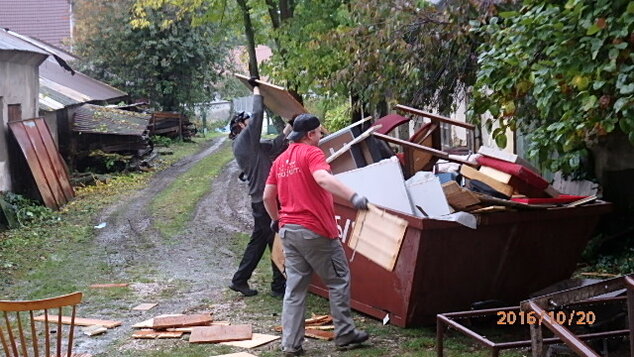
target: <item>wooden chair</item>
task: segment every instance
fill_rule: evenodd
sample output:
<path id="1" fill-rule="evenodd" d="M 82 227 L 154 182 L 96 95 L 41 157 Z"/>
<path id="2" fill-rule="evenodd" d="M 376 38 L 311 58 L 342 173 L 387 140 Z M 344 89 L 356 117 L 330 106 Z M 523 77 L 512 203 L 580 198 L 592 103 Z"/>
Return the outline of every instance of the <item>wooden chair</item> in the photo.
<path id="1" fill-rule="evenodd" d="M 81 302 L 82 292 L 76 292 L 70 294 L 41 300 L 21 301 L 0 301 L 0 310 L 3 314 L 0 324 L 0 341 L 7 357 L 33 356 L 54 357 L 67 357 L 72 356 L 76 306 Z M 66 338 L 63 337 L 64 333 L 62 322 L 63 310 L 64 306 L 72 309 L 70 321 Z M 50 315 L 57 315 L 56 321 L 49 321 L 49 309 L 58 309 Z M 36 323 L 36 315 L 43 311 L 43 322 Z M 51 337 L 51 330 L 51 326 L 55 331 L 55 335 Z M 63 348 L 63 342 L 67 344 L 64 352 Z M 26 351 L 32 349 L 32 353 Z"/>

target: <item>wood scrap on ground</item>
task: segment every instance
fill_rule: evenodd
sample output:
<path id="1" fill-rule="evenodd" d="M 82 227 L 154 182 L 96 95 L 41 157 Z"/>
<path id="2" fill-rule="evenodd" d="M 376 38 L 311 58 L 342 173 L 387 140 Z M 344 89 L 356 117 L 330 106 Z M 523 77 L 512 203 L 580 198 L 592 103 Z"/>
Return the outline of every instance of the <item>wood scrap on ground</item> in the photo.
<path id="1" fill-rule="evenodd" d="M 187 333 L 191 333 L 192 329 L 197 326 L 192 326 L 188 327 L 167 328 L 166 331 L 181 331 Z M 203 326 L 227 326 L 231 324 L 227 321 L 216 321 L 209 324 Z"/>
<path id="2" fill-rule="evenodd" d="M 102 334 L 106 332 L 107 328 L 103 326 L 99 325 L 91 325 L 93 326 L 88 326 L 82 329 L 82 331 L 85 335 L 90 336 L 94 336 Z"/>
<path id="3" fill-rule="evenodd" d="M 109 284 L 93 284 L 88 287 L 92 288 L 116 288 L 127 287 L 130 285 L 127 283 L 113 283 Z"/>
<path id="4" fill-rule="evenodd" d="M 221 342 L 220 344 L 250 349 L 272 342 L 281 338 L 281 336 L 271 335 L 267 334 L 253 333 L 252 338 L 248 340 L 236 341 Z"/>
<path id="5" fill-rule="evenodd" d="M 132 310 L 139 311 L 146 311 L 151 309 L 157 306 L 159 304 L 157 303 L 142 303 L 132 308 Z"/>
<path id="6" fill-rule="evenodd" d="M 220 355 L 212 356 L 213 357 L 258 357 L 256 356 L 246 352 L 239 352 L 237 353 L 233 353 Z"/>
<path id="7" fill-rule="evenodd" d="M 335 336 L 334 331 L 326 331 L 315 329 L 309 328 L 305 328 L 305 336 L 317 339 L 331 341 L 329 340 L 333 340 Z"/>
<path id="8" fill-rule="evenodd" d="M 247 340 L 251 339 L 253 334 L 251 325 L 230 325 L 226 326 L 211 326 L 197 327 L 193 328 L 189 341 L 191 343 L 215 343 L 231 341 Z"/>
<path id="9" fill-rule="evenodd" d="M 176 338 L 180 338 L 185 333 L 181 331 L 159 331 L 147 329 L 143 329 L 134 332 L 132 336 L 133 338 L 142 339 L 157 339 Z"/>
<path id="10" fill-rule="evenodd" d="M 87 326 L 100 325 L 110 329 L 119 326 L 123 323 L 119 321 L 80 318 L 76 317 L 74 323 L 78 326 Z M 71 325 L 71 316 L 62 316 L 62 324 Z M 58 315 L 48 315 L 48 322 L 57 322 L 58 319 Z M 34 321 L 45 321 L 45 315 L 41 315 L 33 318 Z"/>
<path id="11" fill-rule="evenodd" d="M 213 321 L 211 314 L 207 313 L 205 314 L 183 315 L 179 316 L 175 316 L 157 317 L 153 319 L 153 323 L 151 327 L 155 329 L 162 329 L 174 327 L 183 327 L 194 326 L 207 325 Z"/>

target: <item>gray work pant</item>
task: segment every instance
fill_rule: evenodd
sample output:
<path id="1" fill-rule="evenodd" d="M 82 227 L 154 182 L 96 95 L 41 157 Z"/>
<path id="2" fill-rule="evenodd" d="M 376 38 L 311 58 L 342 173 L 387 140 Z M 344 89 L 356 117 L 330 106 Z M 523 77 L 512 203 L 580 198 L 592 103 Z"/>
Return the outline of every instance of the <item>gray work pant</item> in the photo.
<path id="1" fill-rule="evenodd" d="M 297 351 L 301 347 L 304 336 L 304 322 L 306 310 L 305 301 L 309 284 L 313 272 L 317 273 L 329 289 L 330 310 L 333 317 L 336 337 L 351 333 L 356 328 L 350 310 L 350 272 L 343 248 L 339 239 L 330 239 L 319 235 L 299 225 L 285 225 L 281 232 L 282 239 L 285 255 L 285 268 L 287 276 L 285 295 L 283 303 L 282 322 L 283 331 L 282 342 L 282 350 L 289 352 Z"/>

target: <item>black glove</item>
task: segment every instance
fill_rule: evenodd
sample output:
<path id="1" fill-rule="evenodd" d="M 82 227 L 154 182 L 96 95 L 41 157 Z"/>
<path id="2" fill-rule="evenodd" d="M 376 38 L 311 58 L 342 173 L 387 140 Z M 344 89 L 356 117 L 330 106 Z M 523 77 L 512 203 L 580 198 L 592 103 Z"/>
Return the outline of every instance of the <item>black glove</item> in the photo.
<path id="1" fill-rule="evenodd" d="M 270 224 L 270 227 L 273 232 L 278 233 L 279 233 L 279 220 L 272 220 Z"/>
<path id="2" fill-rule="evenodd" d="M 253 76 L 248 79 L 248 83 L 252 86 L 255 87 L 259 85 L 256 81 L 257 80 L 259 80 L 259 77 L 255 76 Z"/>
<path id="3" fill-rule="evenodd" d="M 366 197 L 362 196 L 361 197 L 358 193 L 354 193 L 350 200 L 352 204 L 356 209 L 361 210 L 367 210 L 368 208 L 368 201 Z"/>

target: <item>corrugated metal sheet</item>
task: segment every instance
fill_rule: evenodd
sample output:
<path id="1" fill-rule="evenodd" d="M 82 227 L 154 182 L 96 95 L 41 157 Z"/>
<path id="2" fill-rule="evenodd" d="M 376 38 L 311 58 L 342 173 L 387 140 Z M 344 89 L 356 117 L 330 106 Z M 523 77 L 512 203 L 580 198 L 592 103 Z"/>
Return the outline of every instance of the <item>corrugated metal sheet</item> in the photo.
<path id="1" fill-rule="evenodd" d="M 42 54 L 47 56 L 50 54 L 42 49 L 13 35 L 9 32 L 2 28 L 0 28 L 0 50 L 14 50 L 19 51 L 32 52 Z"/>
<path id="2" fill-rule="evenodd" d="M 43 118 L 35 118 L 19 121 L 9 122 L 8 125 L 15 137 L 27 161 L 45 205 L 52 209 L 58 209 L 65 203 L 72 199 L 74 194 L 65 166 L 60 154 L 57 150 L 50 131 Z"/>
<path id="3" fill-rule="evenodd" d="M 71 37 L 71 8 L 69 0 L 0 0 L 0 27 L 7 28 L 20 33 L 37 38 L 57 46 L 62 45 L 62 41 Z"/>
<path id="4" fill-rule="evenodd" d="M 85 104 L 76 110 L 73 116 L 73 131 L 87 133 L 142 136 L 146 134 L 151 115 L 104 107 L 89 104 Z"/>

